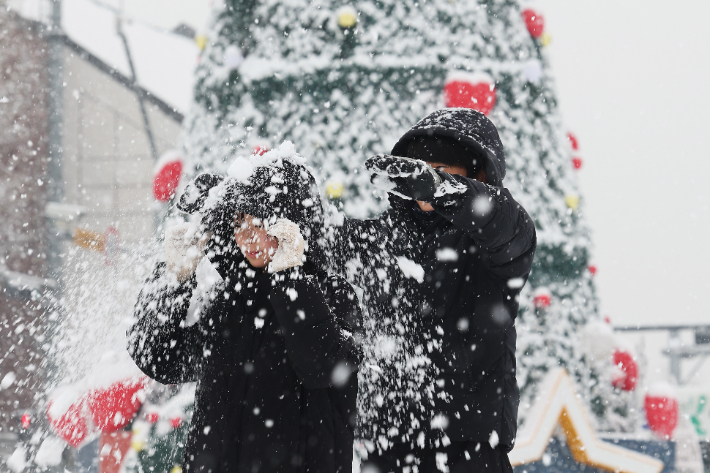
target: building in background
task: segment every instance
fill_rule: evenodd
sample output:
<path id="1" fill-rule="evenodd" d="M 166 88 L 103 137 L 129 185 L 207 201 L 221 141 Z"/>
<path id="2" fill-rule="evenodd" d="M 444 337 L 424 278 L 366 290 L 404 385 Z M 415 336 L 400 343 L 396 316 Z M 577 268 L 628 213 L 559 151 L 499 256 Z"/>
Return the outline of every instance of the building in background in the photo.
<path id="1" fill-rule="evenodd" d="M 45 386 L 47 371 L 44 365 L 56 369 L 61 359 L 46 364 L 49 318 L 40 296 L 49 289 L 70 297 L 77 272 L 84 272 L 69 255 L 87 251 L 96 256 L 86 258 L 99 273 L 113 270 L 107 254 L 78 247 L 77 243 L 102 251 L 111 244 L 126 252 L 153 237 L 160 205 L 153 196 L 153 180 L 156 157 L 179 146 L 180 124 L 192 97 L 193 68 L 199 51 L 190 28 L 183 26 L 170 33 L 124 19 L 120 22 L 126 44 L 118 33 L 118 12 L 87 0 L 65 0 L 61 3 L 61 71 L 50 71 L 50 2 L 0 2 L 0 200 L 0 236 L 0 401 L 0 443 L 13 446 L 21 429 L 21 416 L 27 412 L 35 421 L 44 415 Z M 62 74 L 59 124 L 61 142 L 53 144 L 60 149 L 61 202 L 49 202 L 47 190 L 51 72 Z M 56 268 L 49 267 L 50 242 L 55 243 L 62 257 Z M 59 317 L 74 318 L 71 300 Z M 126 43 L 133 59 L 133 72 L 128 59 Z M 9 451 L 0 447 L 0 457 L 6 457 Z M 58 283 L 49 274 L 63 275 Z"/>

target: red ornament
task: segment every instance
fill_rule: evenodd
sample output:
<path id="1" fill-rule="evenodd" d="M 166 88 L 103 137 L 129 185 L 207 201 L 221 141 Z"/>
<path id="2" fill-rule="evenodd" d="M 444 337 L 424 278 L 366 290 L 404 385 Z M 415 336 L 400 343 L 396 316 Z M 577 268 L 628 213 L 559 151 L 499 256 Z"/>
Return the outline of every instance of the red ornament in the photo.
<path id="1" fill-rule="evenodd" d="M 172 198 L 179 184 L 183 169 L 183 159 L 180 153 L 175 150 L 170 150 L 163 154 L 156 164 L 153 183 L 153 190 L 155 198 L 161 202 L 166 202 Z"/>
<path id="2" fill-rule="evenodd" d="M 646 396 L 644 405 L 646 413 L 646 416 L 649 427 L 653 432 L 666 439 L 670 439 L 678 423 L 679 411 L 678 401 L 672 393 L 665 389 L 657 391 L 652 388 Z"/>
<path id="3" fill-rule="evenodd" d="M 468 108 L 476 110 L 486 115 L 488 115 L 495 105 L 496 101 L 496 90 L 494 81 L 488 74 L 480 73 L 471 74 L 467 73 L 457 73 L 450 76 L 445 83 L 444 92 L 446 107 L 451 108 Z"/>
<path id="4" fill-rule="evenodd" d="M 572 149 L 572 150 L 576 151 L 579 149 L 577 137 L 572 133 L 570 131 L 567 135 L 568 139 L 570 142 Z"/>
<path id="5" fill-rule="evenodd" d="M 149 422 L 150 424 L 154 424 L 158 422 L 159 418 L 159 417 L 158 413 L 154 412 L 150 412 L 145 414 L 145 420 Z"/>
<path id="6" fill-rule="evenodd" d="M 543 287 L 544 288 L 539 288 L 534 292 L 533 297 L 533 302 L 536 308 L 546 308 L 551 305 L 552 295 L 548 289 Z"/>
<path id="7" fill-rule="evenodd" d="M 632 354 L 625 350 L 621 349 L 616 349 L 613 354 L 613 359 L 614 365 L 618 368 L 612 378 L 612 383 L 614 387 L 626 391 L 631 391 L 635 389 L 638 379 L 638 365 Z"/>
<path id="8" fill-rule="evenodd" d="M 252 155 L 256 155 L 261 156 L 265 154 L 265 153 L 269 151 L 269 147 L 267 145 L 263 144 L 256 144 L 252 149 Z"/>
<path id="9" fill-rule="evenodd" d="M 544 30 L 544 18 L 540 14 L 535 11 L 531 9 L 525 9 L 522 13 L 523 18 L 527 28 L 530 34 L 533 38 L 539 38 L 543 34 Z"/>
<path id="10" fill-rule="evenodd" d="M 597 272 L 597 267 L 594 265 L 590 265 L 589 267 L 588 265 L 588 270 L 591 274 L 593 277 Z"/>
<path id="11" fill-rule="evenodd" d="M 86 407 L 86 398 L 83 396 L 72 403 L 68 409 L 62 413 L 57 413 L 54 401 L 50 401 L 47 408 L 47 417 L 50 425 L 55 434 L 66 441 L 70 445 L 75 448 L 79 447 L 89 434 L 89 429 L 87 424 Z"/>
<path id="12" fill-rule="evenodd" d="M 87 403 L 95 426 L 102 432 L 113 432 L 126 426 L 136 414 L 142 402 L 139 393 L 144 387 L 147 381 L 146 377 L 132 378 L 117 382 L 106 388 L 100 388 L 94 389 L 89 393 Z"/>
<path id="13" fill-rule="evenodd" d="M 30 427 L 31 423 L 31 418 L 30 414 L 26 413 L 22 413 L 24 414 L 21 417 L 21 424 L 22 428 L 26 430 Z"/>
<path id="14" fill-rule="evenodd" d="M 182 424 L 182 419 L 179 417 L 174 417 L 170 419 L 170 425 L 174 428 L 179 428 Z"/>
<path id="15" fill-rule="evenodd" d="M 101 435 L 99 445 L 99 467 L 98 471 L 102 473 L 119 473 L 122 465 L 127 453 L 131 446 L 132 433 L 128 431 L 117 431 L 119 432 L 105 433 Z"/>
<path id="16" fill-rule="evenodd" d="M 583 164 L 583 160 L 581 158 L 577 157 L 573 157 L 572 160 L 573 167 L 578 170 L 579 169 L 581 168 Z"/>

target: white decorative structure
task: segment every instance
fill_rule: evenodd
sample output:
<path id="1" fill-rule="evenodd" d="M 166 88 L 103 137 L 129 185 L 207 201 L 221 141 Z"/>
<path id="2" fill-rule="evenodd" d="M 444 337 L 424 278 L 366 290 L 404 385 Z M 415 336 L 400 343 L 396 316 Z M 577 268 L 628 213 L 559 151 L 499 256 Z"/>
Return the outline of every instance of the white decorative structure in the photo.
<path id="1" fill-rule="evenodd" d="M 577 462 L 598 468 L 621 473 L 660 473 L 664 468 L 663 462 L 648 456 L 601 441 L 592 426 L 585 408 L 581 403 L 567 372 L 560 368 L 549 373 L 539 387 L 539 393 L 523 427 L 519 433 L 514 449 L 509 454 L 510 463 L 515 466 L 534 462 L 541 459 L 558 423 L 565 435 L 570 452 Z"/>

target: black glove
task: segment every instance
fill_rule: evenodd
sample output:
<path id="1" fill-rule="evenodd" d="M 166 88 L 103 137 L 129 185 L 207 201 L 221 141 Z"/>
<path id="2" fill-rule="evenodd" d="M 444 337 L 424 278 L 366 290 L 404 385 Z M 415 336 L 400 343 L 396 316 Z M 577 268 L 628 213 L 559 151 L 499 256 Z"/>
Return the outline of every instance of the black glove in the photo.
<path id="1" fill-rule="evenodd" d="M 379 187 L 386 188 L 387 192 L 393 193 L 414 200 L 427 201 L 433 197 L 442 179 L 433 168 L 423 161 L 409 158 L 386 155 L 376 155 L 366 160 L 365 167 L 372 172 L 371 182 Z"/>
<path id="2" fill-rule="evenodd" d="M 208 195 L 210 190 L 221 182 L 225 178 L 218 175 L 208 173 L 204 173 L 199 175 L 190 182 L 181 196 L 177 204 L 177 208 L 182 211 L 191 214 L 201 210 Z"/>

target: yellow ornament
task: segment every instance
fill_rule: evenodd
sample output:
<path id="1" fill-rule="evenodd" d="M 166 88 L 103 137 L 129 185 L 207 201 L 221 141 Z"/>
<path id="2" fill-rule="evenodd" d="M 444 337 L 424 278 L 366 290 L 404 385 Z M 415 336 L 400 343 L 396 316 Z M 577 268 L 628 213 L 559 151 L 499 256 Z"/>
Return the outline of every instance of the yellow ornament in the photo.
<path id="1" fill-rule="evenodd" d="M 552 39 L 551 35 L 547 32 L 544 32 L 541 37 L 540 40 L 542 46 L 545 47 L 549 45 L 551 43 Z"/>
<path id="2" fill-rule="evenodd" d="M 326 184 L 326 193 L 330 199 L 337 199 L 342 197 L 344 189 L 342 184 L 337 182 L 331 182 Z"/>
<path id="3" fill-rule="evenodd" d="M 183 470 L 182 469 L 180 466 L 176 465 L 170 471 L 170 473 L 182 473 Z"/>
<path id="4" fill-rule="evenodd" d="M 340 27 L 345 29 L 354 27 L 357 23 L 357 11 L 353 7 L 349 6 L 343 6 L 337 11 L 338 24 Z"/>
<path id="5" fill-rule="evenodd" d="M 207 44 L 208 39 L 207 36 L 203 35 L 196 35 L 194 39 L 197 45 L 200 50 L 204 50 Z"/>
<path id="6" fill-rule="evenodd" d="M 131 442 L 131 448 L 137 452 L 138 452 L 142 451 L 145 445 L 145 442 L 134 438 Z"/>
<path id="7" fill-rule="evenodd" d="M 569 195 L 565 197 L 565 202 L 568 208 L 573 209 L 571 210 L 576 210 L 579 206 L 580 199 L 578 195 Z"/>

